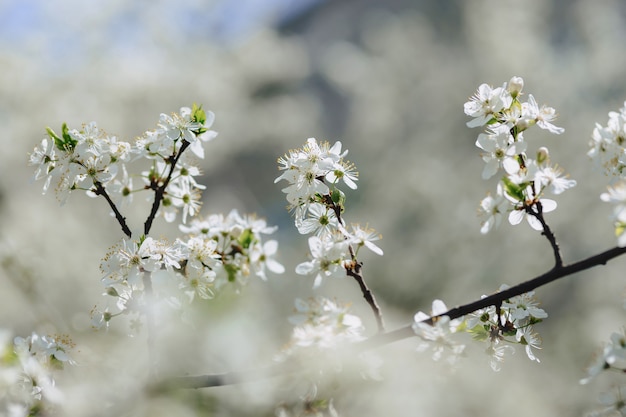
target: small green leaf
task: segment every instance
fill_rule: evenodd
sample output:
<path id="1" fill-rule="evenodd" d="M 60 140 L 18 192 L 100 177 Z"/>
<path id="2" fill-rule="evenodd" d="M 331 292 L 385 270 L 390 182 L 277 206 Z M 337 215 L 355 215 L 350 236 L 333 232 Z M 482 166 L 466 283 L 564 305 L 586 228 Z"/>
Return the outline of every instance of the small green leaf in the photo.
<path id="1" fill-rule="evenodd" d="M 253 234 L 251 229 L 245 229 L 241 234 L 238 239 L 238 241 L 241 245 L 242 247 L 247 249 L 250 246 L 254 239 L 254 234 Z"/>
<path id="2" fill-rule="evenodd" d="M 331 198 L 332 200 L 336 205 L 343 206 L 343 205 L 345 201 L 345 195 L 342 191 L 338 189 L 335 189 L 331 191 Z"/>
<path id="3" fill-rule="evenodd" d="M 192 108 L 191 120 L 200 124 L 204 127 L 204 125 L 206 121 L 206 114 L 204 110 L 202 109 L 202 105 L 199 106 L 195 103 L 193 103 Z M 201 126 L 196 133 L 199 135 L 207 131 L 207 129 Z"/>
<path id="4" fill-rule="evenodd" d="M 59 150 L 64 151 L 65 151 L 64 147 L 63 146 L 63 141 L 50 127 L 46 127 L 46 131 L 49 137 L 54 141 L 55 145 Z"/>
<path id="5" fill-rule="evenodd" d="M 504 184 L 505 191 L 512 197 L 519 201 L 525 201 L 524 191 L 525 187 L 524 184 L 517 184 L 511 181 L 508 177 L 504 176 L 502 179 L 502 183 Z"/>
<path id="6" fill-rule="evenodd" d="M 73 150 L 77 143 L 77 141 L 71 137 L 69 133 L 69 129 L 66 123 L 63 123 L 62 128 L 62 135 L 64 147 L 65 150 L 69 151 Z"/>
<path id="7" fill-rule="evenodd" d="M 470 329 L 468 331 L 474 340 L 481 341 L 487 340 L 488 336 L 489 338 L 488 326 L 478 325 L 477 325 Z"/>
<path id="8" fill-rule="evenodd" d="M 203 124 L 206 122 L 206 114 L 204 110 L 202 109 L 202 105 L 199 106 L 195 103 L 193 103 L 192 108 L 192 121 L 194 121 Z"/>

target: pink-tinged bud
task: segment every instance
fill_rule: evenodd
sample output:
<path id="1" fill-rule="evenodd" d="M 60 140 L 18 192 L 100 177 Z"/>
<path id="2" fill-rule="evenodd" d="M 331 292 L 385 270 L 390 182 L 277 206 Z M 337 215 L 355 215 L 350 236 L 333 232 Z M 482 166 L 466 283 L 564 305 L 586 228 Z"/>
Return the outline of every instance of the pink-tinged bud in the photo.
<path id="1" fill-rule="evenodd" d="M 523 89 L 524 83 L 523 79 L 520 77 L 515 76 L 510 79 L 507 89 L 513 98 L 517 97 L 520 94 L 522 89 Z"/>

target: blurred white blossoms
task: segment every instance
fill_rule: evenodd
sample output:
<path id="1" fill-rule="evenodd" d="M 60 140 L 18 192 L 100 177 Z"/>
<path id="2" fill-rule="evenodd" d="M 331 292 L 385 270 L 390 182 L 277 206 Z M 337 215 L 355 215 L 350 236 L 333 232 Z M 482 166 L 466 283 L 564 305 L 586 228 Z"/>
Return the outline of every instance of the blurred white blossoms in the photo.
<path id="1" fill-rule="evenodd" d="M 544 310 L 538 307 L 537 303 L 533 297 L 533 291 L 504 300 L 499 310 L 493 306 L 473 312 L 465 318 L 463 327 L 470 333 L 475 340 L 485 341 L 489 344 L 486 351 L 490 358 L 491 369 L 498 372 L 505 357 L 515 352 L 513 345 L 518 344 L 523 345 L 529 360 L 540 362 L 535 355 L 534 349 L 540 349 L 541 341 L 533 326 L 549 316 Z M 507 289 L 507 285 L 501 285 L 500 291 Z"/>
<path id="2" fill-rule="evenodd" d="M 283 403 L 276 412 L 276 416 L 303 415 L 323 415 L 322 410 L 329 410 L 331 416 L 338 416 L 332 407 L 328 408 L 328 400 L 320 397 L 320 386 L 336 383 L 339 374 L 355 371 L 362 379 L 380 380 L 381 358 L 373 352 L 366 351 L 355 354 L 351 347 L 365 340 L 365 329 L 360 318 L 350 312 L 350 305 L 319 296 L 305 299 L 295 299 L 295 314 L 288 318 L 294 327 L 289 341 L 274 358 L 278 362 L 292 361 L 301 362 L 303 367 L 293 380 L 293 386 L 301 387 L 304 380 L 310 387 L 306 395 L 300 397 L 302 401 L 292 405 Z M 297 410 L 301 411 L 296 414 L 289 414 Z M 302 402 L 306 404 L 302 413 Z"/>
<path id="3" fill-rule="evenodd" d="M 562 169 L 550 163 L 548 151 L 545 147 L 538 149 L 536 159 L 529 158 L 526 153 L 527 146 L 522 133 L 534 125 L 555 134 L 561 134 L 563 129 L 552 125 L 557 113 L 552 107 L 539 106 L 532 95 L 528 95 L 528 102 L 520 102 L 521 93 L 524 83 L 520 77 L 513 77 L 508 84 L 504 83 L 502 87 L 493 88 L 485 84 L 480 85 L 477 92 L 464 106 L 465 113 L 474 119 L 467 123 L 468 127 L 485 127 L 486 131 L 478 136 L 475 145 L 483 151 L 482 158 L 486 164 L 482 173 L 483 179 L 489 179 L 502 169 L 503 173 L 495 196 L 489 195 L 480 202 L 479 213 L 481 220 L 481 233 L 486 233 L 500 225 L 503 214 L 509 210 L 508 220 L 512 224 L 519 224 L 524 217 L 534 229 L 542 231 L 543 226 L 539 219 L 543 214 L 556 209 L 556 202 L 542 197 L 548 189 L 557 195 L 576 185 L 575 181 L 562 176 Z"/>
<path id="4" fill-rule="evenodd" d="M 612 184 L 607 191 L 600 196 L 603 201 L 615 204 L 612 216 L 619 247 L 626 246 L 626 190 L 626 146 L 626 101 L 623 107 L 617 112 L 609 112 L 609 118 L 606 128 L 597 123 L 593 131 L 591 140 L 589 144 L 590 148 L 588 155 L 605 174 L 610 177 Z"/>
<path id="5" fill-rule="evenodd" d="M 69 354 L 75 345 L 67 336 L 41 336 L 35 333 L 25 338 L 17 337 L 12 340 L 8 331 L 0 331 L 0 415 L 15 417 L 25 417 L 35 415 L 45 415 L 63 402 L 63 393 L 55 384 L 54 373 L 63 368 L 65 364 L 75 365 Z"/>
<path id="6" fill-rule="evenodd" d="M 338 348 L 356 342 L 364 340 L 364 328 L 359 317 L 349 313 L 349 305 L 344 305 L 324 297 L 315 297 L 307 300 L 295 299 L 295 314 L 289 318 L 290 322 L 295 325 L 290 342 L 283 349 L 283 354 L 288 355 L 292 354 L 297 350 L 305 349 L 315 351 Z"/>
<path id="7" fill-rule="evenodd" d="M 299 274 L 314 276 L 314 287 L 320 286 L 323 277 L 345 277 L 346 269 L 354 266 L 359 249 L 364 246 L 379 255 L 384 254 L 382 250 L 372 242 L 381 238 L 374 230 L 356 225 L 346 228 L 342 215 L 344 210 L 345 194 L 339 187 L 342 183 L 352 189 L 356 189 L 357 174 L 354 165 L 343 158 L 349 151 L 342 151 L 342 142 L 337 142 L 332 146 L 327 142 L 318 143 L 316 139 L 310 137 L 301 149 L 291 150 L 278 160 L 280 170 L 284 171 L 274 182 L 285 180 L 290 184 L 282 190 L 285 194 L 290 208 L 295 213 L 295 224 L 300 234 L 315 234 L 309 238 L 311 260 L 298 265 L 295 271 Z"/>
<path id="8" fill-rule="evenodd" d="M 595 355 L 592 361 L 586 369 L 587 376 L 580 381 L 581 384 L 586 384 L 603 371 L 611 369 L 623 372 L 626 370 L 626 331 L 623 327 L 620 331 L 612 333 L 608 342 L 604 344 L 601 348 Z"/>
<path id="9" fill-rule="evenodd" d="M 415 314 L 412 326 L 415 333 L 423 340 L 418 346 L 418 351 L 424 351 L 431 347 L 433 351 L 432 359 L 436 361 L 441 359 L 445 350 L 450 349 L 450 354 L 447 360 L 451 363 L 455 362 L 465 349 L 465 345 L 456 342 L 451 338 L 452 334 L 456 333 L 459 325 L 461 324 L 461 320 L 452 320 L 447 316 L 440 316 L 449 310 L 441 300 L 433 300 L 431 314 L 429 315 L 420 311 Z M 432 324 L 425 321 L 433 317 Z"/>
<path id="10" fill-rule="evenodd" d="M 591 412 L 586 415 L 588 417 L 617 417 L 626 415 L 626 386 L 615 386 L 612 391 L 602 393 L 599 397 L 599 403 L 604 407 L 602 408 Z"/>

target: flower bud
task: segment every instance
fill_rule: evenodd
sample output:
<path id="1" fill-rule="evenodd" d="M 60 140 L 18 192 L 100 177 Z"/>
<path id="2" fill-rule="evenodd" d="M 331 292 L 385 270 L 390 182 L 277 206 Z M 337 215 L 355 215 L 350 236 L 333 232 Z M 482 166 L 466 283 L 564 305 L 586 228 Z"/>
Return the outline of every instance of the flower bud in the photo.
<path id="1" fill-rule="evenodd" d="M 235 238 L 236 240 L 242 234 L 244 230 L 242 226 L 238 225 L 236 225 L 232 227 L 230 231 L 231 236 Z"/>
<path id="2" fill-rule="evenodd" d="M 545 147 L 540 147 L 537 152 L 537 164 L 541 164 L 545 163 L 549 161 L 549 152 L 547 148 Z"/>
<path id="3" fill-rule="evenodd" d="M 521 92 L 522 88 L 523 90 L 524 83 L 523 79 L 520 77 L 514 76 L 509 81 L 507 89 L 513 98 L 517 97 Z"/>

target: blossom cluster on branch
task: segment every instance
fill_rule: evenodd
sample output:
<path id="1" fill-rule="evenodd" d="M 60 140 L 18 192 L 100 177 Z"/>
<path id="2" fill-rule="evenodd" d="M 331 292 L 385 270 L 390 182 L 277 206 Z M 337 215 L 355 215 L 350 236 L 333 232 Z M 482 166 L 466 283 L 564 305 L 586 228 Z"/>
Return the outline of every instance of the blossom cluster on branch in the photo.
<path id="1" fill-rule="evenodd" d="M 93 327 L 108 327 L 112 318 L 124 314 L 145 312 L 147 292 L 173 306 L 181 306 L 198 298 L 209 299 L 217 291 L 229 283 L 238 288 L 246 284 L 251 274 L 266 280 L 266 270 L 281 274 L 285 268 L 274 259 L 278 245 L 275 240 L 264 240 L 263 235 L 272 234 L 276 229 L 254 215 L 240 215 L 235 209 L 227 215 L 215 214 L 204 219 L 198 217 L 201 201 L 201 192 L 205 187 L 194 179 L 201 173 L 196 161 L 204 156 L 203 144 L 218 136 L 210 129 L 215 116 L 195 104 L 170 115 L 161 114 L 156 129 L 147 131 L 132 143 L 121 141 L 98 128 L 95 122 L 85 125 L 81 130 L 69 129 L 64 123 L 61 136 L 48 127 L 46 136 L 30 155 L 30 164 L 35 166 L 35 179 L 44 179 L 44 194 L 53 180 L 62 204 L 73 190 L 83 190 L 93 197 L 104 196 L 127 238 L 112 247 L 101 262 L 102 280 L 106 295 L 113 297 L 114 305 L 103 308 L 96 307 L 91 311 Z M 144 234 L 135 238 L 120 211 L 132 203 L 134 194 L 141 191 L 149 191 L 148 199 L 153 205 L 144 225 Z M 187 235 L 172 242 L 148 236 L 153 220 L 159 216 L 172 223 L 182 210 L 180 231 Z M 150 161 L 150 169 L 137 175 L 143 181 L 143 186 L 133 186 L 133 175 L 129 175 L 127 165 L 141 158 Z M 133 324 L 138 328 L 141 319 L 136 319 Z"/>
<path id="2" fill-rule="evenodd" d="M 314 234 L 308 240 L 312 260 L 298 265 L 295 271 L 299 274 L 315 276 L 314 287 L 319 287 L 323 277 L 338 276 L 345 276 L 345 270 L 353 268 L 360 248 L 364 246 L 379 255 L 384 254 L 382 250 L 372 242 L 380 238 L 373 230 L 354 224 L 347 228 L 342 217 L 345 207 L 346 195 L 339 187 L 341 181 L 352 190 L 356 189 L 357 172 L 354 165 L 344 159 L 348 151 L 342 151 L 342 142 L 337 142 L 332 146 L 327 142 L 318 143 L 315 138 L 309 138 L 301 149 L 292 150 L 278 160 L 279 168 L 283 172 L 274 182 L 285 180 L 290 184 L 283 190 L 289 203 L 289 209 L 294 212 L 295 224 L 300 234 Z"/>
<path id="3" fill-rule="evenodd" d="M 562 175 L 562 169 L 550 161 L 549 153 L 546 147 L 541 147 L 537 150 L 535 159 L 529 158 L 526 152 L 528 147 L 524 137 L 524 131 L 535 125 L 554 134 L 561 134 L 565 130 L 550 123 L 556 118 L 556 111 L 550 107 L 538 105 L 533 95 L 529 93 L 527 102 L 520 101 L 524 83 L 521 77 L 513 77 L 508 83 L 504 83 L 502 87 L 493 88 L 486 84 L 480 85 L 476 93 L 464 106 L 465 113 L 475 119 L 467 123 L 468 127 L 486 127 L 486 132 L 479 135 L 475 145 L 483 150 L 482 159 L 486 163 L 482 175 L 483 179 L 489 179 L 501 169 L 505 172 L 497 186 L 495 197 L 489 195 L 480 202 L 480 213 L 482 218 L 481 233 L 486 233 L 499 226 L 504 212 L 509 211 L 508 219 L 511 224 L 516 225 L 526 218 L 531 227 L 542 232 L 545 227 L 543 214 L 554 210 L 558 204 L 553 200 L 544 198 L 544 194 L 549 187 L 554 194 L 559 194 L 576 185 L 576 181 L 568 179 Z"/>

